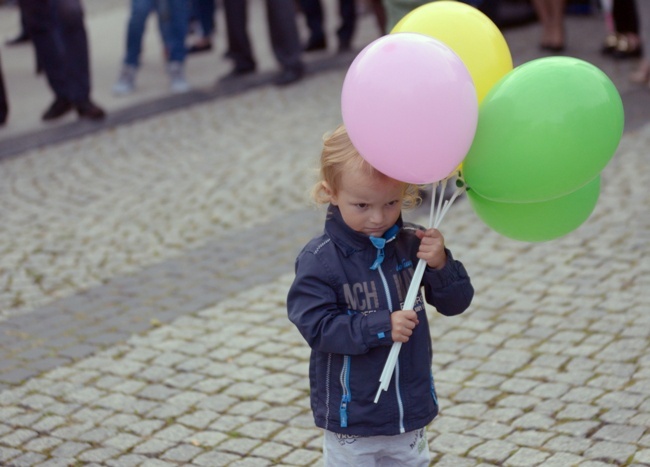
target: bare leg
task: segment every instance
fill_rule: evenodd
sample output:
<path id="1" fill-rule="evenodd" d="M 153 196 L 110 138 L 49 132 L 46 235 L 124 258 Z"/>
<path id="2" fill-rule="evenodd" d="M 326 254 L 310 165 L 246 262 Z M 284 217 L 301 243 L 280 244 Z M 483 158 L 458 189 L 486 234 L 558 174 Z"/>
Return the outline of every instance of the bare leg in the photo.
<path id="1" fill-rule="evenodd" d="M 542 28 L 542 34 L 540 42 L 540 47 L 550 50 L 557 51 L 561 51 L 564 47 L 565 36 L 564 31 L 564 18 L 565 0 L 533 0 L 533 4 L 541 24 Z"/>

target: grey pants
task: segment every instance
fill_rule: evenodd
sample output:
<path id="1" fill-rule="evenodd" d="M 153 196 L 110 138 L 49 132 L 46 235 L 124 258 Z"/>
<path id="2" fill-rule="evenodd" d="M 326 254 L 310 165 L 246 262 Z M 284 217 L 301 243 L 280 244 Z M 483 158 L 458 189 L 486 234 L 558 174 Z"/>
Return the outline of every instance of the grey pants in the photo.
<path id="1" fill-rule="evenodd" d="M 342 435 L 325 430 L 323 448 L 325 467 L 428 467 L 430 462 L 430 454 L 427 441 L 425 428 L 394 436 L 381 436 L 361 437 Z"/>

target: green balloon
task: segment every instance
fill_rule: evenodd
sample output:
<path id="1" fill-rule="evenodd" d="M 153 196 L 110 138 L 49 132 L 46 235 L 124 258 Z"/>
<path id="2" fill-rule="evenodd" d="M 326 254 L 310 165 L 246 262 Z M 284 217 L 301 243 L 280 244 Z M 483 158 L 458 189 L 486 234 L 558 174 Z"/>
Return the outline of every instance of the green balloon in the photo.
<path id="1" fill-rule="evenodd" d="M 523 203 L 545 201 L 568 194 L 583 186 L 599 174 L 613 156 L 622 137 L 624 122 L 623 104 L 615 86 L 601 70 L 587 62 L 569 57 L 548 57 L 531 61 L 512 70 L 493 87 L 480 105 L 477 131 L 469 152 L 463 162 L 463 174 L 469 188 L 482 197 L 494 201 Z"/>
<path id="2" fill-rule="evenodd" d="M 570 194 L 548 201 L 532 203 L 504 203 L 488 200 L 480 196 L 472 189 L 467 192 L 472 208 L 481 220 L 498 233 L 512 239 L 528 242 L 539 242 L 551 240 L 562 236 L 576 229 L 587 220 L 595 208 L 600 192 L 600 176 L 597 176 L 594 180 Z"/>

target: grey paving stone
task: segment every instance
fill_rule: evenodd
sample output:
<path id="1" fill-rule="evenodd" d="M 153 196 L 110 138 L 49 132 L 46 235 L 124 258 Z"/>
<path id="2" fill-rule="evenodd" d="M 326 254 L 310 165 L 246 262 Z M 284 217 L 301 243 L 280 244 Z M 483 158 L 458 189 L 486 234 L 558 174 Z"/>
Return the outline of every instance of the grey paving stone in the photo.
<path id="1" fill-rule="evenodd" d="M 38 435 L 35 431 L 22 428 L 16 430 L 11 433 L 4 436 L 0 438 L 0 442 L 6 446 L 18 448 L 25 443 L 32 439 Z"/>
<path id="2" fill-rule="evenodd" d="M 635 450 L 634 446 L 628 444 L 608 442 L 607 440 L 595 443 L 585 451 L 584 456 L 589 459 L 611 463 L 622 464 L 634 454 Z"/>
<path id="3" fill-rule="evenodd" d="M 524 446 L 534 448 L 542 447 L 548 440 L 554 436 L 554 434 L 549 432 L 533 430 L 517 430 L 504 439 L 520 446 Z"/>
<path id="4" fill-rule="evenodd" d="M 105 439 L 103 444 L 110 447 L 117 449 L 121 453 L 129 451 L 131 448 L 141 442 L 141 438 L 137 436 L 126 433 L 119 433 L 114 436 L 106 439 Z"/>
<path id="5" fill-rule="evenodd" d="M 207 427 L 214 421 L 219 417 L 219 413 L 211 411 L 205 410 L 199 410 L 185 415 L 177 419 L 178 423 L 185 425 L 189 427 L 199 429 L 203 429 Z"/>
<path id="6" fill-rule="evenodd" d="M 455 454 L 460 456 L 464 456 L 474 447 L 484 442 L 482 438 L 463 434 L 451 433 L 442 433 L 430 441 L 431 449 L 436 452 L 447 454 Z"/>
<path id="7" fill-rule="evenodd" d="M 4 446 L 0 446 L 0 461 L 5 462 L 7 462 L 13 458 L 15 458 L 23 452 L 17 449 L 11 448 L 9 448 Z"/>
<path id="8" fill-rule="evenodd" d="M 543 462 L 540 466 L 547 467 L 563 467 L 569 465 L 577 465 L 585 459 L 582 457 L 567 453 L 560 452 L 554 454 Z"/>
<path id="9" fill-rule="evenodd" d="M 146 456 L 132 454 L 128 454 L 112 459 L 108 459 L 105 464 L 111 467 L 134 467 L 142 465 L 145 462 L 149 460 Z"/>
<path id="10" fill-rule="evenodd" d="M 46 456 L 36 453 L 26 453 L 18 457 L 11 459 L 11 466 L 16 467 L 31 466 L 40 463 L 46 459 Z"/>
<path id="11" fill-rule="evenodd" d="M 134 447 L 132 451 L 136 454 L 141 454 L 150 456 L 159 457 L 163 453 L 171 448 L 177 444 L 168 440 L 158 439 L 149 439 Z"/>
<path id="12" fill-rule="evenodd" d="M 107 447 L 105 448 L 92 449 L 82 452 L 77 458 L 84 462 L 95 462 L 100 464 L 104 464 L 107 460 L 119 456 L 120 451 L 114 448 Z"/>
<path id="13" fill-rule="evenodd" d="M 193 459 L 193 464 L 205 467 L 222 467 L 234 462 L 240 458 L 238 455 L 222 451 L 216 451 L 203 454 Z"/>
<path id="14" fill-rule="evenodd" d="M 127 427 L 128 431 L 142 437 L 147 437 L 164 426 L 164 422 L 160 420 L 142 420 Z"/>
<path id="15" fill-rule="evenodd" d="M 531 412 L 525 414 L 514 421 L 513 424 L 515 427 L 523 429 L 537 429 L 543 431 L 550 429 L 555 424 L 555 420 L 553 418 L 537 413 Z"/>
<path id="16" fill-rule="evenodd" d="M 91 445 L 87 443 L 84 443 L 72 441 L 66 441 L 58 446 L 53 450 L 51 451 L 51 455 L 55 457 L 74 458 L 79 454 L 88 450 L 91 449 Z"/>
<path id="17" fill-rule="evenodd" d="M 539 450 L 525 448 L 520 449 L 513 455 L 506 460 L 504 465 L 513 466 L 536 466 L 538 465 L 548 458 L 550 454 Z"/>
<path id="18" fill-rule="evenodd" d="M 282 444 L 271 442 L 267 442 L 269 443 L 264 443 L 257 448 L 252 451 L 251 455 L 258 457 L 264 458 L 268 460 L 277 461 L 277 459 L 281 459 L 294 449 L 289 446 Z"/>
<path id="19" fill-rule="evenodd" d="M 311 450 L 301 449 L 297 449 L 292 452 L 283 458 L 282 461 L 290 465 L 308 465 L 312 464 L 320 457 L 320 453 Z"/>
<path id="20" fill-rule="evenodd" d="M 595 433 L 592 436 L 593 439 L 597 439 L 621 443 L 635 443 L 639 440 L 646 430 L 642 427 L 638 427 L 626 425 L 606 425 L 601 428 Z"/>
<path id="21" fill-rule="evenodd" d="M 31 377 L 35 376 L 40 373 L 40 370 L 31 368 L 18 368 L 7 371 L 0 372 L 0 382 L 9 385 L 13 385 L 22 382 Z"/>
<path id="22" fill-rule="evenodd" d="M 74 464 L 76 460 L 72 458 L 66 459 L 60 458 L 55 459 L 48 459 L 41 463 L 37 464 L 40 467 L 67 467 Z"/>
<path id="23" fill-rule="evenodd" d="M 163 459 L 167 459 L 171 461 L 178 462 L 188 462 L 192 459 L 204 451 L 200 448 L 192 445 L 185 444 L 181 444 L 165 452 L 162 456 Z"/>
<path id="24" fill-rule="evenodd" d="M 517 451 L 517 447 L 513 444 L 500 440 L 490 440 L 471 449 L 469 455 L 478 459 L 483 459 L 489 462 L 494 462 L 498 464 L 504 463 L 513 453 Z"/>

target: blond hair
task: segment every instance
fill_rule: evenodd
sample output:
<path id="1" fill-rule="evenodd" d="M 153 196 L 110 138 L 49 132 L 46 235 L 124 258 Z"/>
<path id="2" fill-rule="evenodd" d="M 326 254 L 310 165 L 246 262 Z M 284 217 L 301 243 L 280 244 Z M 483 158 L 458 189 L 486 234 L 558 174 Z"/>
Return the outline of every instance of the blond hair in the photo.
<path id="1" fill-rule="evenodd" d="M 334 194 L 338 193 L 343 173 L 349 171 L 360 171 L 371 176 L 390 178 L 373 167 L 362 157 L 353 145 L 343 124 L 341 124 L 332 132 L 324 136 L 320 170 L 319 179 L 313 188 L 311 194 L 313 200 L 318 204 L 326 204 L 330 202 L 331 195 L 325 189 L 323 182 L 326 182 L 330 189 Z M 407 209 L 416 207 L 421 200 L 419 196 L 419 189 L 417 185 L 401 182 L 403 186 L 402 197 L 402 208 Z"/>

